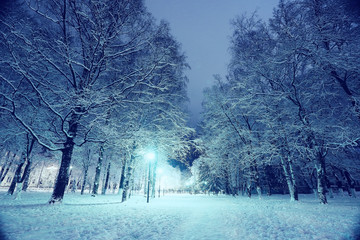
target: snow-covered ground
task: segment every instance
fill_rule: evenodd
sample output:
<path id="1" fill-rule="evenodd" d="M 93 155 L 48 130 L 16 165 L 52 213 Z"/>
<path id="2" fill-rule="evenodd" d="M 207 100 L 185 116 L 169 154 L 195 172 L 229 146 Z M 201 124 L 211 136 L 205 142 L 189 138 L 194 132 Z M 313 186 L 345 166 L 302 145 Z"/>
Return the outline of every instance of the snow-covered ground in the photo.
<path id="1" fill-rule="evenodd" d="M 34 192 L 24 193 L 21 200 L 15 200 L 4 192 L 0 192 L 0 206 L 1 230 L 8 240 L 74 240 L 78 239 L 107 240 L 113 239 L 126 240 L 134 239 L 155 240 L 192 240 L 271 239 L 359 239 L 360 234 L 354 234 L 359 231 L 360 213 L 360 199 L 336 196 L 330 200 L 328 205 L 320 205 L 313 195 L 300 195 L 301 200 L 296 203 L 289 202 L 288 196 L 277 195 L 269 197 L 264 196 L 262 200 L 243 197 L 197 195 L 170 195 L 154 199 L 148 204 L 143 196 L 133 196 L 128 202 L 120 203 L 118 195 L 111 195 L 92 197 L 88 195 L 82 196 L 78 194 L 66 194 L 62 205 L 51 206 L 45 203 L 50 199 L 50 193 L 42 193 Z"/>

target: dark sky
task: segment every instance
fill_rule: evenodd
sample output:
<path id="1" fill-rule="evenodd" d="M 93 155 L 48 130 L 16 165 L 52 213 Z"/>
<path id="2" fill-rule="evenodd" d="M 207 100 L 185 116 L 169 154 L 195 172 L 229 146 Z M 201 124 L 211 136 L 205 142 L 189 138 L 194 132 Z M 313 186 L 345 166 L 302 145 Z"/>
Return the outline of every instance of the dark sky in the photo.
<path id="1" fill-rule="evenodd" d="M 202 90 L 206 87 L 211 86 L 213 82 L 213 74 L 219 74 L 224 78 L 230 57 L 228 50 L 231 31 L 230 21 L 236 17 L 245 13 L 250 14 L 256 10 L 259 17 L 266 19 L 271 17 L 273 8 L 277 5 L 278 0 L 179 0 L 145 0 L 145 3 L 149 10 L 158 20 L 163 19 L 168 21 L 175 37 L 182 45 L 182 49 L 188 57 L 187 60 L 191 67 L 187 74 L 189 79 L 188 90 L 188 95 L 190 99 L 190 109 L 193 115 L 193 123 L 197 121 L 201 110 L 202 94 Z"/>
<path id="2" fill-rule="evenodd" d="M 9 7 L 7 6 L 9 5 L 11 0 L 0 0 L 0 15 L 3 14 L 4 14 L 5 8 L 5 7 Z"/>

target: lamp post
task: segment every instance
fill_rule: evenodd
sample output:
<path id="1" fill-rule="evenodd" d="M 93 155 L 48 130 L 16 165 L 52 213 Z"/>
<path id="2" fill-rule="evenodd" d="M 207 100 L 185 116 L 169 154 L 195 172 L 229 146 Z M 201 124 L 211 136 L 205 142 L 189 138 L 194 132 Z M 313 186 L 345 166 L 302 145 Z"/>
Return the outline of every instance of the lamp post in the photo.
<path id="1" fill-rule="evenodd" d="M 148 161 L 148 181 L 147 186 L 148 184 L 147 189 L 147 203 L 149 203 L 150 187 L 151 170 L 151 163 L 155 158 L 155 154 L 152 152 L 148 152 L 150 153 L 145 154 L 145 160 Z"/>

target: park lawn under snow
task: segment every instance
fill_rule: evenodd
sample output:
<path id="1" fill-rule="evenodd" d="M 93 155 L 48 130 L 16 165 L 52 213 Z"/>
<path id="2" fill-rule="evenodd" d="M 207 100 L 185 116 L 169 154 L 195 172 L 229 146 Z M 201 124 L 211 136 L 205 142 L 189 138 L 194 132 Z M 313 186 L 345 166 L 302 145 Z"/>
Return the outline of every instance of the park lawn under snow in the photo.
<path id="1" fill-rule="evenodd" d="M 119 195 L 111 195 L 92 197 L 90 195 L 66 194 L 62 204 L 51 205 L 45 204 L 50 197 L 50 193 L 29 192 L 23 194 L 21 200 L 13 200 L 13 196 L 7 196 L 5 192 L 0 192 L 0 204 L 1 230 L 8 240 L 52 240 L 99 239 L 103 240 L 118 239 L 122 240 L 139 239 L 149 240 L 174 239 L 194 240 L 268 239 L 357 239 L 355 233 L 358 229 L 360 217 L 360 199 L 338 196 L 330 200 L 328 205 L 320 205 L 313 195 L 300 195 L 300 202 L 291 203 L 288 196 L 284 195 L 265 196 L 260 200 L 256 198 L 250 199 L 243 197 L 196 195 L 170 195 L 154 199 L 148 204 L 143 196 L 134 196 L 125 203 L 119 203 Z"/>

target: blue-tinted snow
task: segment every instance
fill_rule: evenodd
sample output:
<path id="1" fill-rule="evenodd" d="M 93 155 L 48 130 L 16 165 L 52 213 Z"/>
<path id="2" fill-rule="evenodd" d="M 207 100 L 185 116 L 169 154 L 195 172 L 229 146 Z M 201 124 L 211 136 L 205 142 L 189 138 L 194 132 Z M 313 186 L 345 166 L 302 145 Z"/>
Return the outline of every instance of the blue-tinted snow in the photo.
<path id="1" fill-rule="evenodd" d="M 4 192 L 0 192 L 0 213 L 2 225 L 1 229 L 9 240 L 37 240 L 97 239 L 106 240 L 115 239 L 128 240 L 132 239 L 161 240 L 182 239 L 186 240 L 257 239 L 356 239 L 354 232 L 359 224 L 360 216 L 360 198 L 355 199 L 345 196 L 337 196 L 333 199 L 329 199 L 329 205 L 320 205 L 313 195 L 300 195 L 300 202 L 291 203 L 287 195 L 264 196 L 262 200 L 243 197 L 197 195 L 172 195 L 154 199 L 148 205 L 144 196 L 135 196 L 125 203 L 119 203 L 119 195 L 112 195 L 92 197 L 88 195 L 66 194 L 63 204 L 52 206 L 45 204 L 50 197 L 50 193 L 24 193 L 21 200 L 14 200 Z"/>

